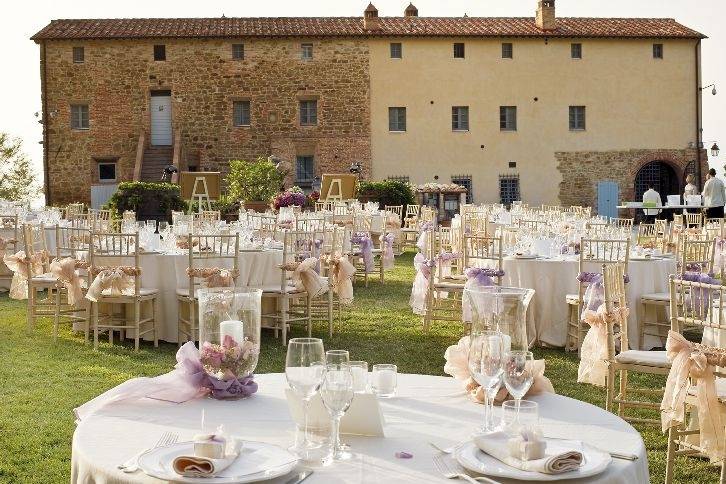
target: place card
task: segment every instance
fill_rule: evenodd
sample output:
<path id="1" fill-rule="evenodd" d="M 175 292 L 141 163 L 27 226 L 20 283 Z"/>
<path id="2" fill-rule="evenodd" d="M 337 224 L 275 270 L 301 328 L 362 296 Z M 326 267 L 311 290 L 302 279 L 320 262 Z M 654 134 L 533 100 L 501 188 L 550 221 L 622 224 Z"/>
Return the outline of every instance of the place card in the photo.
<path id="1" fill-rule="evenodd" d="M 348 410 L 341 419 L 340 432 L 344 434 L 365 436 L 384 437 L 384 419 L 378 399 L 375 395 L 367 393 L 356 393 Z M 312 430 L 327 430 L 330 426 L 330 417 L 318 393 L 311 400 L 308 411 L 308 427 Z M 304 418 L 302 408 L 302 400 L 288 387 L 285 392 L 291 417 L 301 429 L 304 425 Z"/>

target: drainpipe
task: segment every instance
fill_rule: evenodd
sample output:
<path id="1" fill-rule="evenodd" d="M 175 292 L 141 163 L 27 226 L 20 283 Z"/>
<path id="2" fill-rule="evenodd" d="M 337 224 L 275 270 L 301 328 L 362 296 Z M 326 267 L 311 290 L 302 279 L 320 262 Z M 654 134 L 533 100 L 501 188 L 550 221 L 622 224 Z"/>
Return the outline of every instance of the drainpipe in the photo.
<path id="1" fill-rule="evenodd" d="M 696 84 L 695 97 L 696 95 L 696 172 L 697 186 L 701 187 L 702 176 L 701 161 L 702 130 L 701 127 L 701 72 L 700 68 L 701 44 L 701 39 L 698 39 L 695 48 L 695 62 Z"/>
<path id="2" fill-rule="evenodd" d="M 52 201 L 49 180 L 49 168 L 48 164 L 49 152 L 49 143 L 48 125 L 50 121 L 47 100 L 47 86 L 46 41 L 40 42 L 41 61 L 42 65 L 41 74 L 41 90 L 43 130 L 43 172 L 45 201 L 46 205 L 50 205 Z"/>

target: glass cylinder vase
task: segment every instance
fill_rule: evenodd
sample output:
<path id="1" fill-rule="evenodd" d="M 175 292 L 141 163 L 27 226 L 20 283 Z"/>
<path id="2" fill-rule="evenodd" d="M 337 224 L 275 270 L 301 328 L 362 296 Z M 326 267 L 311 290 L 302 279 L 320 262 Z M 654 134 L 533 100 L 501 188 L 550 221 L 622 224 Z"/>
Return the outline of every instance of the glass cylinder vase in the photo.
<path id="1" fill-rule="evenodd" d="M 207 385 L 213 398 L 223 399 L 232 398 L 244 398 L 257 391 L 257 386 L 254 382 L 253 374 L 258 362 L 261 331 L 261 299 L 262 291 L 258 289 L 212 288 L 198 289 L 200 338 L 199 343 L 200 359 L 207 377 Z"/>
<path id="2" fill-rule="evenodd" d="M 485 331 L 500 331 L 504 336 L 504 342 L 505 350 L 526 350 L 530 347 L 527 332 L 527 310 L 535 291 L 531 289 L 509 287 L 489 286 L 485 287 L 468 288 L 464 290 L 463 298 L 468 301 L 471 308 L 471 334 L 476 334 Z"/>

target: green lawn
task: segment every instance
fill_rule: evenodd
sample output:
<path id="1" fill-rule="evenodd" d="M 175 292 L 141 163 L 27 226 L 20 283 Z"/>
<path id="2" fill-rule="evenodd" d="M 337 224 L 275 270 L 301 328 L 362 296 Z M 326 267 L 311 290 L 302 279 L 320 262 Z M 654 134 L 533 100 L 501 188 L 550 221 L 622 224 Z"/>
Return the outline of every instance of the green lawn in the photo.
<path id="1" fill-rule="evenodd" d="M 0 483 L 52 482 L 67 483 L 70 475 L 71 442 L 74 426 L 72 409 L 102 392 L 132 377 L 157 375 L 171 370 L 177 345 L 163 344 L 157 349 L 146 343 L 138 354 L 128 347 L 102 345 L 97 353 L 83 343 L 82 336 L 73 335 L 66 326 L 57 343 L 53 345 L 50 321 L 41 321 L 33 334 L 26 333 L 25 302 L 9 300 L 5 294 L 0 299 L 0 423 Z M 356 284 L 355 303 L 333 338 L 327 338 L 323 322 L 317 325 L 316 335 L 325 338 L 327 348 L 348 348 L 353 358 L 366 360 L 370 363 L 395 362 L 401 372 L 443 375 L 444 349 L 458 340 L 462 328 L 457 324 L 436 323 L 428 335 L 422 333 L 420 319 L 411 313 L 408 301 L 413 274 L 412 259 L 410 252 L 397 259 L 396 268 L 387 273 L 385 286 L 372 281 L 368 289 Z M 547 360 L 547 374 L 558 393 L 603 406 L 604 390 L 576 382 L 577 358 L 562 351 L 535 349 L 535 356 Z M 643 434 L 648 450 L 652 483 L 662 482 L 664 477 L 666 440 L 657 428 L 637 427 Z M 676 479 L 678 483 L 717 482 L 718 470 L 699 459 L 689 458 L 682 461 Z M 283 372 L 285 350 L 268 332 L 263 332 L 263 341 L 258 372 Z M 663 383 L 661 379 L 639 380 L 654 385 Z M 293 335 L 302 335 L 302 329 L 294 329 Z"/>

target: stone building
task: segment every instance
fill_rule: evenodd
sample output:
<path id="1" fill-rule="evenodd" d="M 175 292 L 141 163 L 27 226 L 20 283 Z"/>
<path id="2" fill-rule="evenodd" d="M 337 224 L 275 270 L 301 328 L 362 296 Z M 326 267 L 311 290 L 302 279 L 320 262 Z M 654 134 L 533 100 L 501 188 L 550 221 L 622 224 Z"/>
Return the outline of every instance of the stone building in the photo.
<path id="1" fill-rule="evenodd" d="M 289 182 L 308 187 L 320 173 L 347 171 L 351 163 L 360 162 L 363 178 L 401 178 L 415 183 L 453 181 L 467 186 L 474 202 L 505 202 L 518 198 L 533 203 L 591 204 L 607 212 L 617 200 L 635 199 L 652 182 L 663 194 L 679 192 L 686 171 L 700 172 L 707 165 L 706 152 L 696 149 L 700 140 L 700 43 L 704 36 L 670 19 L 605 19 L 556 17 L 555 0 L 538 0 L 536 15 L 530 18 L 420 17 L 412 4 L 398 17 L 380 17 L 372 4 L 358 17 L 54 20 L 31 38 L 40 45 L 47 201 L 54 204 L 91 199 L 91 192 L 127 179 L 159 180 L 163 166 L 174 163 L 181 169 L 226 171 L 229 160 L 275 155 L 296 167 Z"/>

